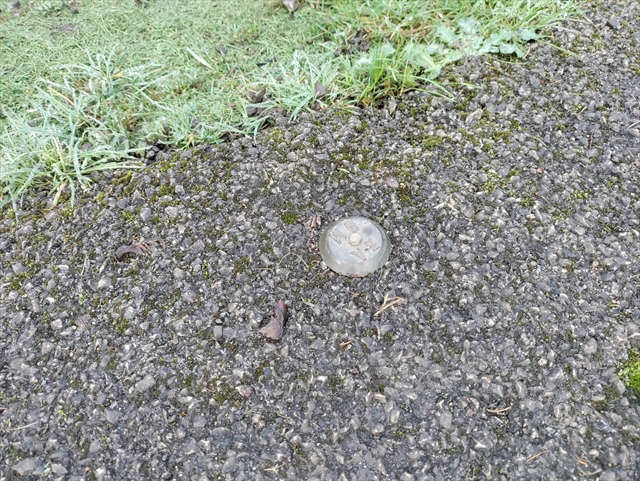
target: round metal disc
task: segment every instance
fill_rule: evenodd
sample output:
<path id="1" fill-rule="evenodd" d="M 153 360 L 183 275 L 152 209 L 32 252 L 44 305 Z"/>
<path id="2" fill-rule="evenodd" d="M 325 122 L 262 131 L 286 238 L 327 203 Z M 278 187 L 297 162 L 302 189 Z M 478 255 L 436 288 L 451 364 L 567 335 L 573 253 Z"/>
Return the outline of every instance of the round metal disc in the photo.
<path id="1" fill-rule="evenodd" d="M 320 252 L 323 260 L 328 267 L 340 274 L 351 276 L 365 276 L 377 270 L 387 262 L 391 249 L 391 244 L 388 236 L 381 226 L 372 220 L 362 217 L 347 217 L 334 222 L 325 229 L 320 238 L 319 245 Z"/>

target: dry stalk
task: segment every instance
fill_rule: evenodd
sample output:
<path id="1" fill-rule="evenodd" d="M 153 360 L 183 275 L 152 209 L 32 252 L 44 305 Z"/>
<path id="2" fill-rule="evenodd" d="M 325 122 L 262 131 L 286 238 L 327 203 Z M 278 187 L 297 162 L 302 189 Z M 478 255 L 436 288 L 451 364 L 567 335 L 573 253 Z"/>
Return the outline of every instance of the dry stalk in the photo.
<path id="1" fill-rule="evenodd" d="M 544 451 L 538 453 L 532 456 L 525 461 L 528 463 L 545 454 L 549 452 L 548 450 L 544 450 Z"/>
<path id="2" fill-rule="evenodd" d="M 385 295 L 383 303 L 379 310 L 372 316 L 377 316 L 389 308 L 402 302 L 406 302 L 406 299 L 399 297 L 389 298 L 388 295 Z"/>

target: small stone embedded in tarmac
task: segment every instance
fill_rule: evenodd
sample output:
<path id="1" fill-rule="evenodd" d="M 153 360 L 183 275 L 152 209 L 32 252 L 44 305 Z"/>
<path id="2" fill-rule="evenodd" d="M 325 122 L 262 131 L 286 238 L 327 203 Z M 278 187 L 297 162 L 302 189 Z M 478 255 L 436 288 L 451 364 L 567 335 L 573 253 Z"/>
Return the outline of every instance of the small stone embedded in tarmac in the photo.
<path id="1" fill-rule="evenodd" d="M 616 17 L 612 17 L 607 21 L 606 25 L 615 30 L 619 30 L 621 27 L 620 20 Z"/>
<path id="2" fill-rule="evenodd" d="M 531 77 L 530 75 L 530 82 L 533 88 L 537 89 L 538 88 L 541 86 L 541 82 L 540 81 L 537 77 L 532 75 Z"/>
<path id="3" fill-rule="evenodd" d="M 155 383 L 155 379 L 152 376 L 148 375 L 141 380 L 137 383 L 135 387 L 137 391 L 143 392 L 147 390 L 152 387 Z"/>
<path id="4" fill-rule="evenodd" d="M 24 199 L 19 224 L 10 210 L 0 215 L 0 479 L 139 479 L 512 480 L 640 480 L 640 405 L 618 368 L 631 348 L 640 349 L 640 171 L 638 48 L 639 2 L 586 3 L 589 21 L 554 32 L 554 42 L 577 57 L 545 44 L 531 43 L 528 55 L 516 64 L 492 57 L 466 59 L 446 68 L 440 78 L 458 101 L 415 91 L 376 108 L 303 113 L 291 124 L 283 117 L 256 138 L 232 138 L 216 146 L 197 146 L 176 156 L 164 149 L 126 185 L 114 182 L 118 172 L 106 172 L 78 201 L 72 216 L 64 206 L 42 213 L 49 191 Z M 392 261 L 365 278 L 343 277 L 323 268 L 317 238 L 328 223 L 351 215 L 376 219 L 394 241 Z M 285 334 L 278 343 L 266 342 L 257 331 L 280 297 L 291 308 Z M 115 249 L 133 239 L 163 239 L 154 255 L 113 262 Z M 368 47 L 366 30 L 350 39 L 354 50 Z M 403 299 L 374 317 L 384 300 Z M 618 30 L 605 25 L 614 18 L 620 21 Z M 483 116 L 467 123 L 468 116 L 480 110 Z M 168 196 L 166 186 L 182 186 Z M 102 204 L 95 195 L 110 192 Z"/>
<path id="5" fill-rule="evenodd" d="M 43 460 L 39 458 L 26 458 L 17 463 L 13 467 L 13 471 L 17 472 L 21 476 L 25 476 L 34 472 L 38 467 L 38 466 L 43 464 Z"/>

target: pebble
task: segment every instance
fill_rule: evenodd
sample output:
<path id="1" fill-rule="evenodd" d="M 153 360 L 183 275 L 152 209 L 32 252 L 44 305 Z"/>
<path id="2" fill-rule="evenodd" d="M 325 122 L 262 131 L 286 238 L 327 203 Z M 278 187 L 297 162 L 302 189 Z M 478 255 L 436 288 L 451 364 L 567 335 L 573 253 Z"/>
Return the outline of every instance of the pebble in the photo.
<path id="1" fill-rule="evenodd" d="M 465 122 L 468 124 L 475 122 L 476 122 L 482 118 L 483 114 L 483 110 L 480 108 L 467 115 Z"/>
<path id="2" fill-rule="evenodd" d="M 147 390 L 153 386 L 156 382 L 153 376 L 149 375 L 148 375 L 143 378 L 143 379 L 136 383 L 135 387 L 136 391 L 141 392 L 143 392 Z"/>
<path id="3" fill-rule="evenodd" d="M 393 189 L 397 189 L 399 186 L 399 184 L 397 180 L 392 178 L 390 178 L 386 180 L 386 185 L 391 188 Z"/>
<path id="4" fill-rule="evenodd" d="M 31 458 L 26 458 L 20 461 L 12 466 L 12 470 L 16 472 L 21 476 L 25 476 L 31 473 L 36 470 L 38 466 L 43 464 L 42 459 L 33 457 Z"/>
<path id="5" fill-rule="evenodd" d="M 585 354 L 588 355 L 593 355 L 597 352 L 598 346 L 596 340 L 592 338 L 590 338 L 585 344 L 583 349 Z"/>
<path id="6" fill-rule="evenodd" d="M 146 223 L 150 221 L 152 215 L 152 211 L 149 207 L 144 207 L 140 209 L 140 213 L 139 214 L 142 221 Z"/>
<path id="7" fill-rule="evenodd" d="M 619 30 L 621 27 L 620 21 L 617 17 L 613 17 L 609 19 L 606 24 L 611 28 L 615 30 Z"/>
<path id="8" fill-rule="evenodd" d="M 534 76 L 530 76 L 529 79 L 532 87 L 536 89 L 540 87 L 541 85 L 541 84 L 538 78 Z"/>
<path id="9" fill-rule="evenodd" d="M 222 326 L 217 325 L 213 327 L 213 335 L 214 339 L 218 340 L 222 339 L 223 335 L 223 330 Z"/>
<path id="10" fill-rule="evenodd" d="M 164 210 L 168 217 L 172 219 L 177 217 L 179 213 L 179 211 L 178 207 L 172 206 L 167 206 Z"/>
<path id="11" fill-rule="evenodd" d="M 445 430 L 449 430 L 451 428 L 452 420 L 452 414 L 448 411 L 441 411 L 439 415 L 439 423 Z"/>
<path id="12" fill-rule="evenodd" d="M 111 424 L 115 424 L 121 416 L 121 412 L 120 412 L 116 410 L 106 409 L 104 412 L 105 419 Z"/>

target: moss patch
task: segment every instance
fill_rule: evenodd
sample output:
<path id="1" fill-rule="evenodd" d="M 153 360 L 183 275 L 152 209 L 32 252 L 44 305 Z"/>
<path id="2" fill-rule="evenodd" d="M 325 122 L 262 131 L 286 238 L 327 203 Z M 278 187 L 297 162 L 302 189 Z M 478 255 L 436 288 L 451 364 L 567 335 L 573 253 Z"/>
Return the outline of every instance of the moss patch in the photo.
<path id="1" fill-rule="evenodd" d="M 295 223 L 298 220 L 299 216 L 298 214 L 290 211 L 286 211 L 288 212 L 283 213 L 281 218 L 282 218 L 283 223 L 286 225 L 291 225 Z"/>
<path id="2" fill-rule="evenodd" d="M 640 400 L 640 353 L 634 349 L 630 349 L 628 353 L 628 359 L 620 364 L 618 372 L 619 377 L 624 383 L 628 390 L 628 394 L 637 400 Z"/>

